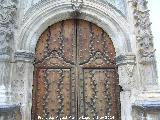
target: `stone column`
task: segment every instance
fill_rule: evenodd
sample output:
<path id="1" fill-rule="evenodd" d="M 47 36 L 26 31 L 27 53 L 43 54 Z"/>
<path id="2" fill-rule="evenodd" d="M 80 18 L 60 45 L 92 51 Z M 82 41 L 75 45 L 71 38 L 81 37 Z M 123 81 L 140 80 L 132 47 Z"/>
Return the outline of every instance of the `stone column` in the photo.
<path id="1" fill-rule="evenodd" d="M 17 11 L 16 4 L 17 4 L 16 0 L 15 1 L 7 0 L 0 0 L 0 105 L 12 104 L 11 103 L 10 86 L 10 81 L 11 63 L 10 65 L 11 60 L 11 56 L 14 43 L 14 33 L 16 26 L 15 27 L 16 13 L 16 9 Z"/>
<path id="2" fill-rule="evenodd" d="M 12 81 L 11 86 L 13 92 L 14 90 L 14 95 L 13 102 L 21 105 L 21 108 L 22 120 L 31 120 L 31 115 L 32 97 L 32 90 L 33 74 L 34 68 L 33 63 L 34 57 L 34 53 L 28 52 L 30 51 L 22 50 L 18 50 L 20 51 L 16 51 L 14 55 L 15 61 L 15 63 L 13 63 L 12 77 Z"/>

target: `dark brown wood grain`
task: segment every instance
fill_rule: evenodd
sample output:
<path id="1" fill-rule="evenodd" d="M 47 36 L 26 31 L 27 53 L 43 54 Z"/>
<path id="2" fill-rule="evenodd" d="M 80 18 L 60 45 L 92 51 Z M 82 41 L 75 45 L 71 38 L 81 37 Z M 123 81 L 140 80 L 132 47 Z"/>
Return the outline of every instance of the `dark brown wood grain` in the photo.
<path id="1" fill-rule="evenodd" d="M 108 35 L 100 28 L 93 23 L 82 20 L 65 20 L 48 27 L 48 29 L 41 35 L 37 44 L 36 50 L 35 69 L 34 73 L 33 92 L 32 119 L 37 120 L 38 116 L 44 119 L 46 118 L 53 117 L 57 119 L 68 116 L 68 120 L 72 118 L 72 116 L 76 120 L 83 116 L 93 118 L 103 117 L 108 116 L 114 116 L 115 120 L 120 120 L 120 91 L 118 85 L 118 78 L 115 61 L 115 50 L 112 41 Z"/>

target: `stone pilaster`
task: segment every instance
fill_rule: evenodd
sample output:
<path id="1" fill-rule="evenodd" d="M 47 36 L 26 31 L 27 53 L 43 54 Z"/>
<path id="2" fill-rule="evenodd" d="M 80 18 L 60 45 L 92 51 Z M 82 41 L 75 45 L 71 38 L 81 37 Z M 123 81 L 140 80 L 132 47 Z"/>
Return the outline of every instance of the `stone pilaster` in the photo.
<path id="1" fill-rule="evenodd" d="M 16 27 L 15 24 L 16 17 L 16 13 L 17 7 L 16 8 L 17 2 L 18 1 L 4 0 L 0 0 L 0 105 L 12 104 L 11 103 L 10 85 L 10 76 L 11 64 L 10 65 L 12 50 L 11 44 L 12 46 L 14 42 L 14 31 Z"/>
<path id="2" fill-rule="evenodd" d="M 120 96 L 121 102 L 121 119 L 124 120 L 133 120 L 132 115 L 132 100 L 131 102 L 132 98 L 131 91 L 123 91 L 125 92 L 121 92 Z"/>
<path id="3" fill-rule="evenodd" d="M 116 58 L 116 62 L 118 67 L 119 80 L 119 84 L 122 88 L 121 95 L 120 93 L 121 107 L 121 119 L 124 120 L 132 120 L 132 92 L 134 89 L 138 89 L 137 83 L 139 82 L 137 81 L 135 81 L 136 61 L 136 56 L 132 53 L 128 53 L 120 55 Z"/>
<path id="4" fill-rule="evenodd" d="M 157 89 L 158 87 L 157 74 L 156 65 L 155 54 L 155 50 L 153 44 L 153 38 L 150 25 L 151 25 L 151 23 L 149 17 L 149 11 L 147 7 L 147 1 L 145 0 L 131 0 L 132 5 L 133 9 L 134 23 L 136 40 L 137 44 L 137 58 L 139 66 L 139 68 L 140 78 L 143 84 L 144 90 L 150 90 Z"/>
<path id="5" fill-rule="evenodd" d="M 34 53 L 28 52 L 30 51 L 21 50 L 20 51 L 16 51 L 14 55 L 15 62 L 13 63 L 12 78 L 12 82 L 11 84 L 14 97 L 12 102 L 15 103 L 17 103 L 21 105 L 22 120 L 31 120 L 31 115 L 32 97 L 32 90 L 33 74 L 34 66 L 33 68 Z"/>

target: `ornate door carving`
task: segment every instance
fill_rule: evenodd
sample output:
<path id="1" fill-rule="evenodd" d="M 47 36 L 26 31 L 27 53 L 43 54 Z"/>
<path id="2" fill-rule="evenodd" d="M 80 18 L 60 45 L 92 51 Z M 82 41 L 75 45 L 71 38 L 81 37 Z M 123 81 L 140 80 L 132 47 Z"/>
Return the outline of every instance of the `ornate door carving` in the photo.
<path id="1" fill-rule="evenodd" d="M 65 20 L 49 27 L 41 36 L 37 44 L 36 50 L 35 69 L 34 73 L 33 94 L 32 119 L 36 120 L 38 119 L 52 118 L 59 119 L 65 117 L 68 119 L 75 119 L 73 120 L 84 119 L 81 117 L 88 117 L 91 119 L 99 119 L 103 116 L 103 119 L 108 119 L 113 118 L 116 120 L 120 120 L 120 106 L 119 95 L 120 91 L 118 85 L 118 78 L 116 70 L 115 59 L 115 52 L 113 44 L 111 40 L 107 34 L 103 30 L 92 23 L 82 20 Z"/>

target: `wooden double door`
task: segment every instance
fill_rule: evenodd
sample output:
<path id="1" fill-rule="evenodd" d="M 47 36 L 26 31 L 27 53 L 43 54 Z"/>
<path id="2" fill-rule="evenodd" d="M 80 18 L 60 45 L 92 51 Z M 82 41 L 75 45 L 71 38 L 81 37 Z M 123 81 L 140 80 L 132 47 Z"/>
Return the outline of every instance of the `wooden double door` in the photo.
<path id="1" fill-rule="evenodd" d="M 118 85 L 118 77 L 115 62 L 115 50 L 112 42 L 109 36 L 100 28 L 93 23 L 82 20 L 71 19 L 73 20 L 65 20 L 48 27 L 41 36 L 37 44 L 36 51 L 35 67 L 34 74 L 33 93 L 32 120 L 43 119 L 55 119 L 59 120 L 63 118 L 68 120 L 89 119 L 108 119 L 120 120 L 120 102 L 119 97 L 120 91 Z"/>

